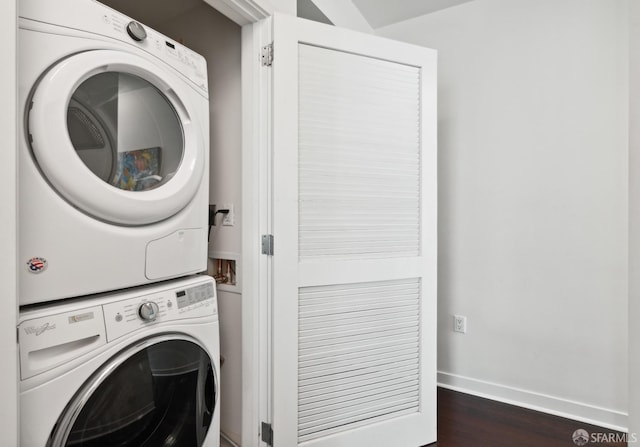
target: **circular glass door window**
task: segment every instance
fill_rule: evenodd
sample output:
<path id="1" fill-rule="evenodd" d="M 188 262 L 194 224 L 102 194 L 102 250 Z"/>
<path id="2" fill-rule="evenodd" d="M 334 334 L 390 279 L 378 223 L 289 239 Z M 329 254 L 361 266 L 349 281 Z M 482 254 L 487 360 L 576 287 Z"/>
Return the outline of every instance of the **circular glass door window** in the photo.
<path id="1" fill-rule="evenodd" d="M 28 137 L 35 163 L 52 188 L 72 206 L 90 216 L 112 224 L 134 226 L 154 224 L 175 215 L 186 207 L 201 189 L 207 163 L 207 141 L 203 130 L 207 128 L 208 111 L 205 106 L 207 99 L 195 93 L 185 81 L 160 64 L 126 52 L 113 50 L 96 50 L 82 52 L 62 60 L 44 73 L 33 92 L 28 115 Z"/>
<path id="2" fill-rule="evenodd" d="M 103 181 L 116 188 L 128 191 L 148 191 L 166 183 L 178 171 L 184 152 L 184 135 L 180 120 L 172 104 L 153 84 L 133 74 L 118 72 L 103 72 L 90 77 L 80 84 L 73 94 L 67 108 L 67 127 L 72 144 L 78 156 L 90 171 Z"/>
<path id="3" fill-rule="evenodd" d="M 58 421 L 48 447 L 202 447 L 213 421 L 216 404 L 216 379 L 211 358 L 203 348 L 193 341 L 174 339 L 159 342 L 148 342 L 146 347 L 136 352 L 125 352 L 108 364 L 88 383 L 82 388 Z"/>

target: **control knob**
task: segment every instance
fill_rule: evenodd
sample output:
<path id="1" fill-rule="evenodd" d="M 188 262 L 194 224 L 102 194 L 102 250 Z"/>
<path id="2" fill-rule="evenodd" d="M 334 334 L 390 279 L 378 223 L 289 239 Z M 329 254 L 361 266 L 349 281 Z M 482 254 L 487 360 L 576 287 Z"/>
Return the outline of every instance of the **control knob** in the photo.
<path id="1" fill-rule="evenodd" d="M 145 321 L 154 321 L 158 317 L 159 311 L 159 306 L 154 302 L 150 301 L 144 303 L 139 306 L 138 310 L 138 314 L 141 319 Z"/>
<path id="2" fill-rule="evenodd" d="M 133 40 L 138 41 L 143 41 L 147 36 L 146 32 L 143 26 L 139 23 L 135 21 L 128 22 L 126 29 L 128 34 Z"/>

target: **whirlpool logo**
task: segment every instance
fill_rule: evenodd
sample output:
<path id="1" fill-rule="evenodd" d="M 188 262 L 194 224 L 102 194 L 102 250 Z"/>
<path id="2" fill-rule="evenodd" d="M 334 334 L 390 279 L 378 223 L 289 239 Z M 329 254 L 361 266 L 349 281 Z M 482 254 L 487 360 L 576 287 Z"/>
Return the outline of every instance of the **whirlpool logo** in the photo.
<path id="1" fill-rule="evenodd" d="M 44 332 L 56 329 L 56 325 L 48 322 L 38 326 L 28 326 L 24 328 L 25 333 L 28 335 L 32 335 L 39 336 L 43 334 Z"/>

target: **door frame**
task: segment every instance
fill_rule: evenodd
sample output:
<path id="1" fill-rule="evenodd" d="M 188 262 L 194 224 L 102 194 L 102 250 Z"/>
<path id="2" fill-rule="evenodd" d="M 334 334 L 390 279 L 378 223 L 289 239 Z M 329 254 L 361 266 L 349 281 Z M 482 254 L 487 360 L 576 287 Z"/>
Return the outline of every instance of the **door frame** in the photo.
<path id="1" fill-rule="evenodd" d="M 275 10 L 273 5 L 264 0 L 203 0 L 208 4 L 221 13 L 241 26 L 257 22 L 273 14 Z"/>
<path id="2" fill-rule="evenodd" d="M 271 142 L 271 71 L 262 66 L 261 52 L 263 47 L 272 41 L 270 19 L 265 17 L 263 21 L 242 26 L 242 121 L 243 125 L 242 148 L 242 213 L 243 217 L 242 234 L 243 283 L 242 302 L 242 365 L 253 365 L 252 368 L 243 368 L 242 423 L 242 442 L 245 447 L 262 446 L 266 445 L 261 439 L 261 422 L 270 421 L 270 358 L 271 354 L 270 331 L 271 314 L 270 297 L 272 259 L 261 253 L 261 235 L 271 234 Z"/>

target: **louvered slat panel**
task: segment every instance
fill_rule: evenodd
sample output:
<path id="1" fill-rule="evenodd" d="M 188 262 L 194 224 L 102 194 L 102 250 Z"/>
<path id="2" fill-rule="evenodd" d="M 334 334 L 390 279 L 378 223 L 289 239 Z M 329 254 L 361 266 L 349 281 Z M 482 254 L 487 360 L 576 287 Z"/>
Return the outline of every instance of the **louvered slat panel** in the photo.
<path id="1" fill-rule="evenodd" d="M 418 389 L 417 382 L 414 382 L 380 388 L 374 391 L 353 391 L 347 396 L 343 395 L 333 399 L 329 399 L 322 401 L 322 405 L 318 405 L 313 403 L 299 409 L 299 414 L 300 428 L 302 428 L 308 420 L 310 429 L 314 424 L 317 425 L 319 419 L 327 421 L 338 420 L 344 417 L 345 410 L 355 413 L 362 410 L 369 411 L 372 405 L 378 405 L 383 409 L 385 401 L 392 399 L 396 401 L 399 399 L 404 399 L 411 400 L 416 398 Z"/>
<path id="2" fill-rule="evenodd" d="M 327 387 L 319 387 L 315 389 L 310 388 L 300 392 L 299 399 L 300 404 L 303 405 L 313 401 L 317 401 L 321 400 L 330 399 L 336 396 L 345 396 L 345 390 L 357 388 L 358 391 L 376 390 L 379 391 L 381 383 L 386 387 L 399 384 L 416 383 L 415 381 L 408 379 L 402 374 L 397 374 L 393 375 L 385 375 L 384 380 L 370 383 L 360 383 L 346 382 L 342 384 L 333 384 Z"/>
<path id="3" fill-rule="evenodd" d="M 420 255 L 420 124 L 419 93 L 420 73 L 418 68 L 302 44 L 299 48 L 299 254 L 300 260 L 383 258 Z"/>
<path id="4" fill-rule="evenodd" d="M 300 288 L 299 294 L 298 395 L 298 431 L 299 443 L 368 423 L 419 411 L 420 319 L 420 278 Z"/>

